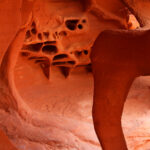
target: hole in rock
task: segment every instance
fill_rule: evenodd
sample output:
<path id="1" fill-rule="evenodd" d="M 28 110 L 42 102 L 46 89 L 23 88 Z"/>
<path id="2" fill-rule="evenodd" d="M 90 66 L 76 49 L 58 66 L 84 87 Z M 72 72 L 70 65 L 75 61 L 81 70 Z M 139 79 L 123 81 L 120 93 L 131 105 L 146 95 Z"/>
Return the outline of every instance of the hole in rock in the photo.
<path id="1" fill-rule="evenodd" d="M 38 57 L 38 59 L 43 59 L 41 60 L 45 59 L 44 60 L 49 58 L 45 57 Z"/>
<path id="2" fill-rule="evenodd" d="M 49 79 L 50 73 L 50 62 L 48 58 L 47 57 L 43 57 L 43 60 L 36 60 L 36 63 L 40 63 L 40 66 L 45 76 Z"/>
<path id="3" fill-rule="evenodd" d="M 45 76 L 49 79 L 50 73 L 50 63 L 48 62 L 42 62 L 40 65 L 41 69 L 42 69 Z"/>
<path id="4" fill-rule="evenodd" d="M 26 52 L 21 52 L 21 55 L 26 57 L 30 55 L 30 53 Z"/>
<path id="5" fill-rule="evenodd" d="M 37 43 L 35 44 L 23 45 L 22 49 L 24 50 L 28 50 L 36 52 L 40 51 L 41 47 L 42 47 L 43 43 Z"/>
<path id="6" fill-rule="evenodd" d="M 61 36 L 67 36 L 67 32 L 66 31 L 62 31 L 58 34 Z"/>
<path id="7" fill-rule="evenodd" d="M 76 51 L 75 54 L 78 58 L 79 57 L 82 55 L 82 51 Z"/>
<path id="8" fill-rule="evenodd" d="M 65 58 L 69 57 L 68 56 L 67 54 L 59 54 L 61 55 L 56 55 L 53 59 L 53 60 L 57 60 Z"/>
<path id="9" fill-rule="evenodd" d="M 35 63 L 40 63 L 46 61 L 44 60 L 35 60 Z"/>
<path id="10" fill-rule="evenodd" d="M 83 25 L 81 24 L 79 24 L 78 27 L 79 29 L 83 29 Z"/>
<path id="11" fill-rule="evenodd" d="M 30 60 L 37 59 L 39 57 L 33 56 L 28 58 Z"/>
<path id="12" fill-rule="evenodd" d="M 86 23 L 87 22 L 85 18 L 84 20 L 83 18 L 82 23 Z"/>
<path id="13" fill-rule="evenodd" d="M 71 68 L 70 67 L 66 67 L 60 66 L 62 67 L 59 67 L 61 72 L 65 77 L 66 79 L 68 77 L 71 71 Z"/>
<path id="14" fill-rule="evenodd" d="M 34 28 L 36 28 L 36 25 L 34 21 L 33 22 L 31 26 Z"/>
<path id="15" fill-rule="evenodd" d="M 45 57 L 34 57 L 36 58 L 35 63 L 44 62 L 49 62 L 49 58 Z"/>
<path id="16" fill-rule="evenodd" d="M 78 22 L 80 21 L 78 20 L 67 20 L 65 23 L 67 28 L 70 30 L 75 30 Z"/>
<path id="17" fill-rule="evenodd" d="M 47 40 L 49 37 L 49 32 L 43 32 L 43 34 Z"/>
<path id="18" fill-rule="evenodd" d="M 61 65 L 75 65 L 75 61 L 66 61 L 64 62 L 53 62 L 52 64 L 57 66 L 58 64 L 58 66 Z"/>
<path id="19" fill-rule="evenodd" d="M 58 52 L 56 51 L 58 51 L 56 46 L 54 45 L 45 45 L 42 49 L 43 52 L 49 54 L 54 54 Z"/>
<path id="20" fill-rule="evenodd" d="M 73 61 L 70 61 L 66 62 L 70 64 L 73 65 L 77 62 Z"/>
<path id="21" fill-rule="evenodd" d="M 37 32 L 37 31 L 34 27 L 32 30 L 31 28 L 31 33 L 36 34 Z"/>
<path id="22" fill-rule="evenodd" d="M 31 37 L 31 34 L 29 30 L 26 32 L 25 39 L 27 39 Z"/>
<path id="23" fill-rule="evenodd" d="M 85 55 L 88 55 L 88 50 L 85 50 L 83 51 Z"/>
<path id="24" fill-rule="evenodd" d="M 67 63 L 65 62 L 54 62 L 51 64 L 56 65 L 65 65 Z"/>
<path id="25" fill-rule="evenodd" d="M 38 33 L 38 39 L 41 40 L 42 40 L 42 34 L 40 33 Z"/>
<path id="26" fill-rule="evenodd" d="M 86 68 L 87 72 L 92 72 L 92 64 L 88 64 L 87 66 L 86 64 Z"/>
<path id="27" fill-rule="evenodd" d="M 46 57 L 35 57 L 36 61 L 35 59 L 35 63 L 45 62 L 49 62 L 49 59 Z M 33 57 L 33 59 L 34 59 L 34 58 Z"/>
<path id="28" fill-rule="evenodd" d="M 48 41 L 44 42 L 45 45 L 50 44 L 56 44 L 56 41 Z"/>

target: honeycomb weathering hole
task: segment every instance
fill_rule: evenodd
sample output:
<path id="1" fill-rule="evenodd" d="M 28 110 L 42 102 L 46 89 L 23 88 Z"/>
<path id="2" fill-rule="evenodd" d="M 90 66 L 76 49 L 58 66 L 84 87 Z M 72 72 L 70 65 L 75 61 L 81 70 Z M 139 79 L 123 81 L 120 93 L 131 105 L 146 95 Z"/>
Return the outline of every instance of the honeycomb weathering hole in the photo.
<path id="1" fill-rule="evenodd" d="M 21 52 L 21 56 L 25 56 L 26 57 L 30 55 L 30 53 L 26 52 Z"/>
<path id="2" fill-rule="evenodd" d="M 84 20 L 83 18 L 82 23 L 86 23 L 87 22 L 85 18 Z"/>
<path id="3" fill-rule="evenodd" d="M 48 41 L 44 42 L 45 45 L 52 44 L 56 44 L 56 41 Z"/>
<path id="4" fill-rule="evenodd" d="M 32 25 L 30 26 L 34 28 L 36 27 L 36 26 L 35 22 L 33 21 Z"/>
<path id="5" fill-rule="evenodd" d="M 36 63 L 39 63 L 41 68 L 42 69 L 45 76 L 49 79 L 50 75 L 50 62 L 48 58 L 46 57 L 44 58 L 41 59 L 43 60 L 39 59 L 41 60 L 36 60 Z"/>
<path id="6" fill-rule="evenodd" d="M 89 51 L 88 50 L 84 50 L 82 51 L 75 51 L 75 53 L 74 53 L 76 57 L 82 57 L 82 56 L 90 54 L 89 53 Z M 84 54 L 85 55 L 83 55 L 83 54 Z"/>
<path id="7" fill-rule="evenodd" d="M 31 33 L 36 34 L 37 32 L 37 31 L 34 27 L 32 30 L 31 28 Z"/>
<path id="8" fill-rule="evenodd" d="M 27 59 L 31 60 L 36 60 L 38 58 L 36 56 L 32 56 Z"/>
<path id="9" fill-rule="evenodd" d="M 37 33 L 39 34 L 37 35 L 39 40 L 42 40 L 42 34 L 41 33 Z"/>
<path id="10" fill-rule="evenodd" d="M 43 32 L 43 34 L 47 40 L 49 37 L 49 32 Z"/>
<path id="11" fill-rule="evenodd" d="M 89 50 L 85 50 L 83 51 L 85 55 L 88 55 L 89 52 L 87 51 Z"/>
<path id="12" fill-rule="evenodd" d="M 75 56 L 80 57 L 82 55 L 82 51 L 75 51 Z"/>
<path id="13" fill-rule="evenodd" d="M 69 76 L 71 69 L 72 68 L 66 67 L 60 67 L 60 70 L 63 75 L 67 78 Z"/>
<path id="14" fill-rule="evenodd" d="M 67 36 L 67 32 L 66 31 L 62 31 L 58 34 L 61 36 L 65 36 L 63 37 Z"/>
<path id="15" fill-rule="evenodd" d="M 53 62 L 52 64 L 56 66 L 62 66 L 71 65 L 75 65 L 77 63 L 74 61 L 63 61 L 61 62 Z"/>
<path id="16" fill-rule="evenodd" d="M 65 58 L 68 58 L 68 55 L 66 54 L 58 54 L 60 55 L 56 55 L 53 59 L 53 60 L 57 60 Z"/>
<path id="17" fill-rule="evenodd" d="M 31 36 L 31 34 L 29 30 L 26 32 L 26 34 L 25 39 L 29 39 Z"/>
<path id="18" fill-rule="evenodd" d="M 79 24 L 78 27 L 79 29 L 83 29 L 83 25 L 81 24 Z"/>
<path id="19" fill-rule="evenodd" d="M 49 54 L 54 54 L 58 52 L 57 47 L 54 45 L 45 45 L 42 49 L 43 52 Z"/>
<path id="20" fill-rule="evenodd" d="M 66 63 L 72 64 L 70 65 L 75 65 L 76 62 L 74 61 L 69 61 Z"/>
<path id="21" fill-rule="evenodd" d="M 22 49 L 25 50 L 27 50 L 36 52 L 40 51 L 41 47 L 42 47 L 43 43 L 37 43 L 35 44 L 23 45 Z"/>
<path id="22" fill-rule="evenodd" d="M 80 21 L 78 20 L 67 20 L 65 23 L 67 28 L 70 30 L 75 30 L 78 22 Z"/>

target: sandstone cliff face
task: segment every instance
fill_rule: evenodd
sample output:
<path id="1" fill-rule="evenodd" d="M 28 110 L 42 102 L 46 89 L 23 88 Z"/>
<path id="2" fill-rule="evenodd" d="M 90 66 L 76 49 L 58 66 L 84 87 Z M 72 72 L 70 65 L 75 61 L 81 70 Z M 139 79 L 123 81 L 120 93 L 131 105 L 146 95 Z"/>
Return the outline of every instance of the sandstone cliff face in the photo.
<path id="1" fill-rule="evenodd" d="M 94 15 L 89 12 L 84 12 L 84 10 L 81 1 L 51 1 L 45 0 L 43 1 L 37 0 L 34 7 L 34 15 L 32 23 L 27 30 L 25 40 L 22 46 L 22 49 L 18 49 L 17 51 L 19 55 L 14 70 L 14 79 L 16 88 L 20 96 L 15 102 L 20 106 L 22 106 L 15 110 L 10 108 L 7 112 L 2 107 L 0 110 L 0 126 L 7 135 L 13 144 L 20 150 L 99 150 L 100 146 L 93 127 L 91 111 L 92 111 L 93 84 L 93 80 L 90 68 L 90 60 L 89 58 L 91 47 L 97 36 L 103 29 L 119 28 L 114 22 L 110 24 L 109 21 L 105 21 L 104 19 L 98 20 L 97 16 Z M 123 126 L 129 149 L 137 150 L 150 148 L 149 137 L 149 92 L 150 81 L 149 77 L 136 79 L 131 90 L 125 107 L 123 119 Z M 0 4 L 3 9 L 3 12 L 9 12 L 4 16 L 0 13 L 1 20 L 4 20 L 0 23 L 1 41 L 0 60 L 14 37 L 15 33 L 18 31 L 20 22 L 19 10 L 21 6 L 20 1 L 16 1 L 16 3 L 11 3 L 6 0 Z M 11 99 L 8 94 L 4 95 L 6 89 L 1 85 L 1 92 L 0 96 L 4 99 Z M 9 19 L 6 18 L 10 15 Z M 109 15 L 105 17 L 110 17 Z"/>

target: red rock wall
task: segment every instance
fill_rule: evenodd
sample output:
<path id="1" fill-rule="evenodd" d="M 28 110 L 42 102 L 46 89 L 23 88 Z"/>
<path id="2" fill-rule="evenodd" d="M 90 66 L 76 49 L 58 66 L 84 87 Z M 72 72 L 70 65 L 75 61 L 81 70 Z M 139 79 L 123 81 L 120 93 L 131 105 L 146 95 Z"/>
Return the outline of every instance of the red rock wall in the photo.
<path id="1" fill-rule="evenodd" d="M 105 6 L 105 15 L 98 20 L 97 16 L 99 16 L 102 9 L 97 10 L 98 4 L 95 0 L 96 4 L 91 12 L 85 12 L 80 2 L 78 1 L 56 1 L 58 2 L 45 0 L 43 1 L 38 0 L 34 6 L 34 17 L 35 25 L 33 24 L 29 26 L 26 36 L 26 40 L 22 49 L 18 49 L 19 56 L 14 71 L 15 85 L 19 93 L 19 97 L 17 94 L 16 102 L 20 107 L 15 110 L 11 109 L 7 112 L 0 108 L 0 125 L 14 145 L 20 150 L 26 150 L 30 149 L 43 150 L 99 150 L 100 146 L 94 130 L 91 113 L 92 109 L 93 87 L 93 79 L 90 71 L 89 60 L 90 49 L 98 34 L 105 29 L 112 29 L 121 28 L 124 23 L 125 18 L 122 20 L 120 15 L 116 17 L 116 13 L 113 7 L 109 7 Z M 126 105 L 123 118 L 123 123 L 124 131 L 129 149 L 134 150 L 140 150 L 149 148 L 149 129 L 148 125 L 149 121 L 149 78 L 139 78 L 134 84 L 130 92 Z M 0 14 L 0 18 L 2 21 L 0 24 L 0 32 L 2 36 L 0 36 L 0 49 L 0 61 L 6 51 L 8 46 L 11 42 L 19 28 L 20 24 L 24 24 L 24 20 L 26 20 L 28 10 L 25 6 L 22 10 L 22 16 L 26 19 L 22 20 L 21 19 L 20 11 L 21 5 L 20 1 L 11 1 L 5 0 L 0 4 L 2 11 Z M 56 60 L 59 62 L 70 61 L 74 61 L 73 70 L 59 68 L 59 65 L 52 65 Z M 57 52 L 53 54 L 48 54 L 43 50 L 46 45 L 51 45 L 50 51 L 56 50 L 56 46 L 58 47 Z M 10 95 L 3 95 L 6 89 L 2 86 L 0 86 L 2 99 L 11 99 Z M 34 47 L 39 42 L 43 44 L 41 48 L 38 52 L 36 52 L 39 47 L 34 50 L 31 44 L 35 44 Z M 67 75 L 69 70 L 71 75 L 66 79 L 63 75 Z M 114 22 L 108 20 L 114 18 L 118 20 Z M 77 20 L 71 24 L 71 29 L 70 26 L 70 20 Z M 62 61 L 62 55 L 68 58 Z M 43 61 L 44 56 L 44 65 L 38 63 Z M 49 76 L 50 74 L 50 81 L 44 75 Z M 108 11 L 106 11 L 109 8 L 113 14 L 113 15 Z M 76 29 L 72 31 L 72 26 Z M 121 25 L 117 23 L 121 21 Z M 47 41 L 51 43 L 43 43 Z M 47 36 L 49 32 L 50 37 Z M 23 50 L 24 46 L 27 48 Z M 15 60 L 11 59 L 13 63 Z M 52 44 L 55 48 L 51 46 Z"/>

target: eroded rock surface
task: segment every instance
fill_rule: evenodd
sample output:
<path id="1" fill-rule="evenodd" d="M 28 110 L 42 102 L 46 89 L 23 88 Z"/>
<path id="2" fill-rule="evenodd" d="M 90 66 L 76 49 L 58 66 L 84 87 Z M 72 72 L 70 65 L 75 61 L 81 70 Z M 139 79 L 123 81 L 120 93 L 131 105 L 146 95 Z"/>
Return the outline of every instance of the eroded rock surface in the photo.
<path id="1" fill-rule="evenodd" d="M 122 20 L 123 12 L 121 16 L 116 14 L 114 7 L 94 1 L 90 6 L 87 6 L 89 10 L 93 7 L 92 11 L 85 12 L 81 1 L 67 0 L 50 1 L 46 0 L 43 1 L 37 0 L 34 6 L 33 16 L 34 16 L 31 24 L 27 30 L 24 42 L 22 48 L 15 50 L 14 57 L 10 58 L 12 62 L 16 61 L 16 53 L 20 54 L 17 60 L 14 71 L 15 85 L 20 96 L 17 95 L 17 99 L 14 103 L 17 105 L 15 110 L 11 108 L 6 110 L 0 109 L 0 125 L 14 145 L 20 150 L 36 149 L 37 150 L 99 150 L 100 146 L 94 130 L 91 113 L 92 109 L 93 85 L 93 81 L 90 66 L 89 67 L 90 61 L 89 57 L 92 45 L 99 33 L 105 29 L 119 29 L 131 27 L 132 25 L 125 22 L 125 17 Z M 125 135 L 126 136 L 129 149 L 137 150 L 149 148 L 149 137 L 148 133 L 149 129 L 148 125 L 149 121 L 149 103 L 148 105 L 149 97 L 149 78 L 138 79 L 133 86 L 129 95 L 124 114 L 123 123 Z M 3 38 L 7 41 L 9 41 L 2 52 L 6 50 L 13 37 L 18 30 L 16 26 L 20 20 L 19 16 L 16 20 L 12 17 L 13 22 L 9 23 L 14 25 L 13 31 L 14 35 L 10 33 L 10 25 L 6 31 L 7 35 L 12 35 L 7 39 Z M 13 91 L 1 87 L 1 96 L 5 99 L 12 99 L 8 93 Z M 123 8 L 119 1 L 119 5 L 116 5 L 115 8 Z M 19 9 L 22 6 L 18 6 L 13 12 Z M 118 21 L 111 21 L 113 17 Z M 8 3 L 7 3 L 3 5 L 4 9 Z M 66 80 L 63 76 L 68 77 Z M 102 18 L 98 19 L 102 14 Z M 2 26 L 8 23 L 5 23 Z"/>
<path id="2" fill-rule="evenodd" d="M 36 1 L 34 11 L 33 21 L 29 29 L 27 30 L 24 44 L 21 52 L 22 56 L 26 56 L 28 60 L 32 60 L 40 65 L 46 77 L 49 78 L 50 74 L 50 68 L 53 64 L 53 66 L 58 66 L 63 74 L 67 77 L 72 69 L 79 66 L 83 66 L 89 67 L 90 63 L 90 57 L 89 59 L 91 48 L 95 40 L 99 33 L 105 29 L 118 28 L 131 28 L 133 24 L 128 25 L 127 18 L 130 15 L 127 13 L 127 8 L 124 8 L 124 6 L 120 1 L 116 7 L 117 8 L 107 6 L 98 2 L 99 1 L 93 1 L 91 7 L 91 11 L 84 12 L 83 6 L 81 1 L 65 1 L 59 0 L 58 2 L 45 0 L 46 1 Z M 120 10 L 119 12 L 115 12 L 116 8 Z M 109 20 L 114 20 L 114 22 L 109 22 Z M 97 14 L 103 16 L 96 16 L 96 11 Z M 104 14 L 100 14 L 102 10 Z M 109 6 L 112 6 L 110 2 Z M 117 24 L 116 22 L 121 22 Z"/>

